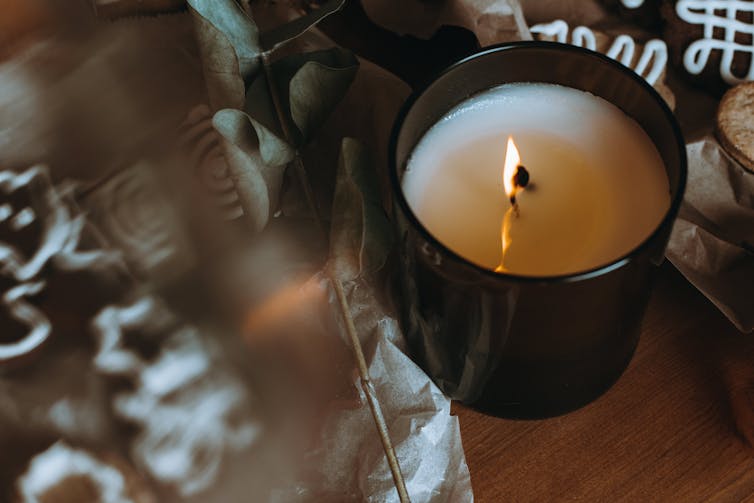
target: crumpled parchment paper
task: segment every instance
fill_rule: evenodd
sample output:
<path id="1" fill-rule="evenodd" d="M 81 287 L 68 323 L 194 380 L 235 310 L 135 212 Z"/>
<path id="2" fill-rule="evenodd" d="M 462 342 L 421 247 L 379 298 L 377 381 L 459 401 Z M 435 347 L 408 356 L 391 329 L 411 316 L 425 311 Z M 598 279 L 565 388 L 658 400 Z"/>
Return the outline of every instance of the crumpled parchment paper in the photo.
<path id="1" fill-rule="evenodd" d="M 748 171 L 728 155 L 714 137 L 709 136 L 687 145 L 688 165 L 688 180 L 684 201 L 666 252 L 668 259 L 734 323 L 739 330 L 746 332 L 754 331 L 754 173 Z"/>
<path id="2" fill-rule="evenodd" d="M 396 320 L 375 298 L 375 293 L 364 281 L 354 281 L 345 286 L 353 316 L 367 359 L 370 378 L 378 397 L 412 502 L 460 502 L 473 501 L 470 479 L 461 441 L 458 419 L 450 414 L 450 401 L 406 354 L 403 336 Z M 273 491 L 273 501 L 343 501 L 398 502 L 398 495 L 363 393 L 359 392 L 356 404 L 344 400 L 331 402 L 325 413 L 325 418 L 302 467 L 303 475 L 289 487 Z M 336 313 L 335 298 L 331 292 L 328 301 Z M 324 283 L 321 277 L 317 276 L 310 281 Z M 355 368 L 353 383 L 359 389 Z"/>

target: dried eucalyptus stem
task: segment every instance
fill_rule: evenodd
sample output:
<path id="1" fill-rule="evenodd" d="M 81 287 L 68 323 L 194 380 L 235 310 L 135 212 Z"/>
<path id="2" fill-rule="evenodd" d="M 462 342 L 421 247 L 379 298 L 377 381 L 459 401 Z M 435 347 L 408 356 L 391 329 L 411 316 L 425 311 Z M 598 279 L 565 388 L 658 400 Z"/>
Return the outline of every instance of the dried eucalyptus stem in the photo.
<path id="1" fill-rule="evenodd" d="M 395 451 L 389 436 L 389 432 L 375 389 L 371 382 L 365 357 L 351 313 L 341 280 L 328 271 L 328 278 L 333 287 L 357 364 L 362 390 L 367 400 L 369 408 L 380 438 L 387 460 L 401 503 L 411 503 Z M 301 156 L 297 151 L 294 160 L 296 175 L 305 195 L 308 204 L 314 215 L 323 240 L 327 241 L 327 231 L 317 203 Z M 292 143 L 293 136 L 283 113 L 280 98 L 271 66 L 269 50 L 261 54 L 262 65 L 266 77 L 270 95 L 284 135 L 288 142 Z"/>

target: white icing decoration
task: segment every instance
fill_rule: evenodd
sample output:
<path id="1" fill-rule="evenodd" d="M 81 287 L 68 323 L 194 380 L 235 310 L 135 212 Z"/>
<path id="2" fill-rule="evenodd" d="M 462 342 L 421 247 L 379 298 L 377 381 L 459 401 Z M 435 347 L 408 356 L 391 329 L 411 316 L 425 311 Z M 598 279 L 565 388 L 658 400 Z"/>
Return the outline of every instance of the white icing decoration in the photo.
<path id="1" fill-rule="evenodd" d="M 66 208 L 59 204 L 48 204 L 50 212 L 47 216 L 41 244 L 35 255 L 25 261 L 20 252 L 9 244 L 0 242 L 0 262 L 3 272 L 11 274 L 18 282 L 31 280 L 42 268 L 54 254 L 64 249 L 66 243 L 71 240 L 78 242 L 79 236 L 72 233 L 70 215 Z M 38 167 L 33 167 L 20 174 L 7 171 L 0 172 L 0 192 L 8 194 L 23 188 L 29 190 L 30 194 L 38 200 L 50 200 L 45 202 L 50 203 L 54 197 L 45 169 Z M 40 193 L 37 187 L 41 184 L 46 185 L 44 192 Z"/>
<path id="2" fill-rule="evenodd" d="M 620 0 L 623 5 L 623 6 L 629 9 L 635 9 L 641 7 L 644 3 L 645 0 Z"/>
<path id="3" fill-rule="evenodd" d="M 188 385 L 196 379 L 209 371 L 210 363 L 209 356 L 202 346 L 196 329 L 192 327 L 183 327 L 172 336 L 165 344 L 159 356 L 155 361 L 145 368 L 140 377 L 140 384 L 146 391 L 155 396 L 165 396 Z"/>
<path id="4" fill-rule="evenodd" d="M 650 85 L 654 85 L 659 79 L 666 67 L 668 58 L 667 47 L 664 41 L 657 39 L 652 39 L 646 43 L 637 63 L 632 67 L 636 49 L 636 44 L 633 38 L 624 33 L 615 38 L 606 55 L 628 67 L 644 78 Z M 534 25 L 530 28 L 530 32 L 549 37 L 555 37 L 556 41 L 562 43 L 566 43 L 596 51 L 596 37 L 592 30 L 584 26 L 577 26 L 570 33 L 572 39 L 568 40 L 569 26 L 565 21 L 559 19 L 550 23 Z"/>
<path id="5" fill-rule="evenodd" d="M 205 379 L 169 401 L 160 399 L 142 388 L 133 393 L 119 395 L 114 403 L 116 412 L 124 417 L 140 424 L 143 428 L 133 446 L 133 456 L 143 464 L 152 476 L 164 483 L 175 483 L 184 496 L 194 494 L 208 487 L 216 479 L 226 450 L 240 450 L 249 446 L 258 435 L 258 428 L 247 420 L 236 425 L 230 420 L 234 410 L 241 406 L 245 397 L 243 390 L 237 383 L 230 381 L 216 381 Z"/>
<path id="6" fill-rule="evenodd" d="M 70 399 L 64 398 L 57 401 L 49 408 L 48 416 L 53 424 L 60 430 L 67 432 L 76 432 L 78 420 L 82 419 L 78 413 L 78 404 L 74 404 Z"/>
<path id="7" fill-rule="evenodd" d="M 164 310 L 153 297 L 145 297 L 127 307 L 108 307 L 102 310 L 93 320 L 93 328 L 98 344 L 98 351 L 94 358 L 94 364 L 96 369 L 103 373 L 111 375 L 137 375 L 143 369 L 146 364 L 142 358 L 134 352 L 124 347 L 123 332 L 141 327 L 162 317 L 161 323 L 167 323 L 162 315 Z"/>
<path id="8" fill-rule="evenodd" d="M 719 71 L 722 78 L 727 84 L 734 85 L 745 81 L 754 80 L 754 41 L 746 45 L 736 42 L 735 38 L 737 33 L 749 35 L 754 40 L 754 22 L 747 23 L 737 20 L 738 12 L 754 13 L 754 2 L 738 0 L 678 0 L 676 7 L 676 12 L 680 19 L 690 24 L 703 24 L 703 38 L 695 41 L 689 45 L 684 54 L 684 66 L 690 74 L 697 75 L 707 66 L 712 50 L 720 50 L 722 54 Z M 737 52 L 747 53 L 751 56 L 747 73 L 742 77 L 733 75 L 732 70 L 734 58 Z M 724 30 L 724 39 L 714 38 L 714 28 L 720 28 Z M 718 15 L 714 11 L 725 11 L 725 15 Z"/>
<path id="9" fill-rule="evenodd" d="M 99 347 L 95 360 L 96 368 L 106 374 L 128 376 L 133 381 L 135 390 L 118 395 L 114 402 L 116 414 L 141 426 L 141 431 L 132 445 L 133 459 L 147 470 L 158 481 L 176 486 L 182 495 L 187 496 L 207 488 L 216 478 L 226 451 L 243 449 L 252 444 L 258 433 L 258 426 L 246 418 L 243 409 L 247 396 L 241 383 L 223 371 L 212 367 L 212 354 L 197 328 L 186 324 L 177 326 L 174 317 L 162 303 L 149 296 L 126 306 L 112 306 L 102 310 L 95 318 L 93 326 Z M 125 334 L 129 331 L 136 331 L 144 337 L 159 338 L 163 341 L 158 355 L 150 361 L 126 346 Z"/>
<path id="10" fill-rule="evenodd" d="M 121 472 L 112 466 L 101 462 L 84 451 L 71 448 L 62 442 L 58 442 L 42 453 L 33 458 L 27 471 L 18 481 L 18 486 L 23 503 L 40 503 L 45 493 L 60 483 L 73 476 L 84 476 L 90 480 L 98 492 L 100 503 L 133 503 L 126 493 L 126 482 Z"/>
<path id="11" fill-rule="evenodd" d="M 2 222 L 6 220 L 13 215 L 13 209 L 9 204 L 5 203 L 5 204 L 0 205 L 0 222 Z"/>
<path id="12" fill-rule="evenodd" d="M 78 270 L 90 267 L 109 267 L 118 262 L 117 255 L 102 251 L 76 252 L 85 223 L 83 216 L 75 216 L 63 193 L 52 186 L 46 167 L 36 166 L 20 173 L 4 170 L 0 171 L 0 198 L 21 190 L 28 192 L 31 205 L 23 208 L 14 215 L 12 206 L 8 203 L 0 204 L 0 221 L 8 221 L 12 230 L 17 231 L 39 219 L 42 227 L 36 251 L 28 258 L 11 243 L 0 241 L 0 273 L 9 276 L 19 284 L 3 294 L 1 304 L 13 318 L 28 328 L 27 334 L 19 341 L 0 345 L 0 363 L 23 355 L 40 346 L 48 337 L 51 331 L 51 325 L 44 313 L 24 300 L 28 296 L 38 294 L 44 287 L 46 282 L 38 277 L 51 259 L 63 270 Z"/>
<path id="13" fill-rule="evenodd" d="M 34 212 L 31 208 L 27 207 L 17 213 L 11 222 L 11 227 L 14 231 L 18 231 L 29 225 L 34 222 L 36 216 Z"/>
<path id="14" fill-rule="evenodd" d="M 31 304 L 25 301 L 25 297 L 39 293 L 44 287 L 44 282 L 26 283 L 16 286 L 5 293 L 2 298 L 2 304 L 11 317 L 28 328 L 27 334 L 21 339 L 12 343 L 0 344 L 0 363 L 31 352 L 45 342 L 51 333 L 51 324 L 43 312 Z"/>
<path id="15" fill-rule="evenodd" d="M 244 212 L 234 182 L 230 177 L 227 164 L 220 143 L 220 136 L 213 127 L 211 110 L 205 105 L 199 105 L 190 111 L 182 126 L 183 131 L 182 135 L 184 143 L 188 145 L 191 153 L 190 160 L 199 177 L 200 182 L 209 193 L 219 208 L 222 218 L 227 221 L 235 220 L 243 216 Z"/>
<path id="16" fill-rule="evenodd" d="M 619 62 L 625 66 L 630 67 L 631 63 L 633 60 L 635 49 L 635 43 L 632 37 L 621 33 L 615 40 L 606 54 L 609 57 Z"/>
<path id="17" fill-rule="evenodd" d="M 100 250 L 92 252 L 76 252 L 85 222 L 84 217 L 80 215 L 75 217 L 60 195 L 51 184 L 46 168 L 37 166 L 19 174 L 8 171 L 0 171 L 0 195 L 8 194 L 21 189 L 28 190 L 34 206 L 33 214 L 27 213 L 22 219 L 27 225 L 32 222 L 35 216 L 43 220 L 43 228 L 38 249 L 32 257 L 25 259 L 19 251 L 9 243 L 0 242 L 0 271 L 10 275 L 19 282 L 28 281 L 37 275 L 52 257 L 63 256 L 63 261 L 68 260 L 82 267 L 97 267 L 105 262 L 112 263 L 117 260 L 117 255 Z"/>

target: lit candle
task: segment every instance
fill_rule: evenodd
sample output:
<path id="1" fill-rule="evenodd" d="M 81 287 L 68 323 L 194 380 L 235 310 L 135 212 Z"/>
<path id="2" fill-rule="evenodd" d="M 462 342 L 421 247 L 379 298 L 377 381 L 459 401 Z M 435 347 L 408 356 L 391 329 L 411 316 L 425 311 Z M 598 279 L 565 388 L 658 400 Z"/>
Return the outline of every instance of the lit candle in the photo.
<path id="1" fill-rule="evenodd" d="M 590 402 L 610 388 L 626 367 L 638 342 L 641 316 L 682 199 L 686 178 L 685 143 L 671 110 L 646 81 L 613 59 L 572 45 L 543 42 L 515 42 L 484 49 L 448 68 L 408 101 L 397 118 L 390 144 L 390 174 L 394 222 L 400 248 L 401 321 L 416 360 L 446 394 L 490 414 L 513 418 L 540 418 L 561 414 Z"/>
<path id="2" fill-rule="evenodd" d="M 637 123 L 612 104 L 589 93 L 567 87 L 541 83 L 514 83 L 487 90 L 461 103 L 430 128 L 414 149 L 401 183 L 408 203 L 423 225 L 446 247 L 477 265 L 501 272 L 530 276 L 550 276 L 577 273 L 608 264 L 632 251 L 657 228 L 670 207 L 669 184 L 663 162 L 652 141 Z M 530 181 L 525 188 L 511 183 L 518 167 L 524 165 Z"/>

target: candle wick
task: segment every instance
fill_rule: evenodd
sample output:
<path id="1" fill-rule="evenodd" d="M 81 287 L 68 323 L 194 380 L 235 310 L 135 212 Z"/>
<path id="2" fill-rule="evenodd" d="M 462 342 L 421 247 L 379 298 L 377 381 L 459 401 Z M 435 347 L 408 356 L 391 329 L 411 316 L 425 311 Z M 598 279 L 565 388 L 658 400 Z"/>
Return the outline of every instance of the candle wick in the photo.
<path id="1" fill-rule="evenodd" d="M 519 164 L 517 168 L 515 173 L 513 182 L 515 187 L 525 188 L 529 184 L 530 178 L 529 172 L 523 165 Z"/>
<path id="2" fill-rule="evenodd" d="M 523 165 L 519 164 L 513 177 L 513 191 L 509 198 L 513 210 L 514 216 L 518 217 L 519 213 L 519 210 L 516 197 L 517 192 L 525 188 L 530 183 L 530 176 L 528 170 Z"/>

